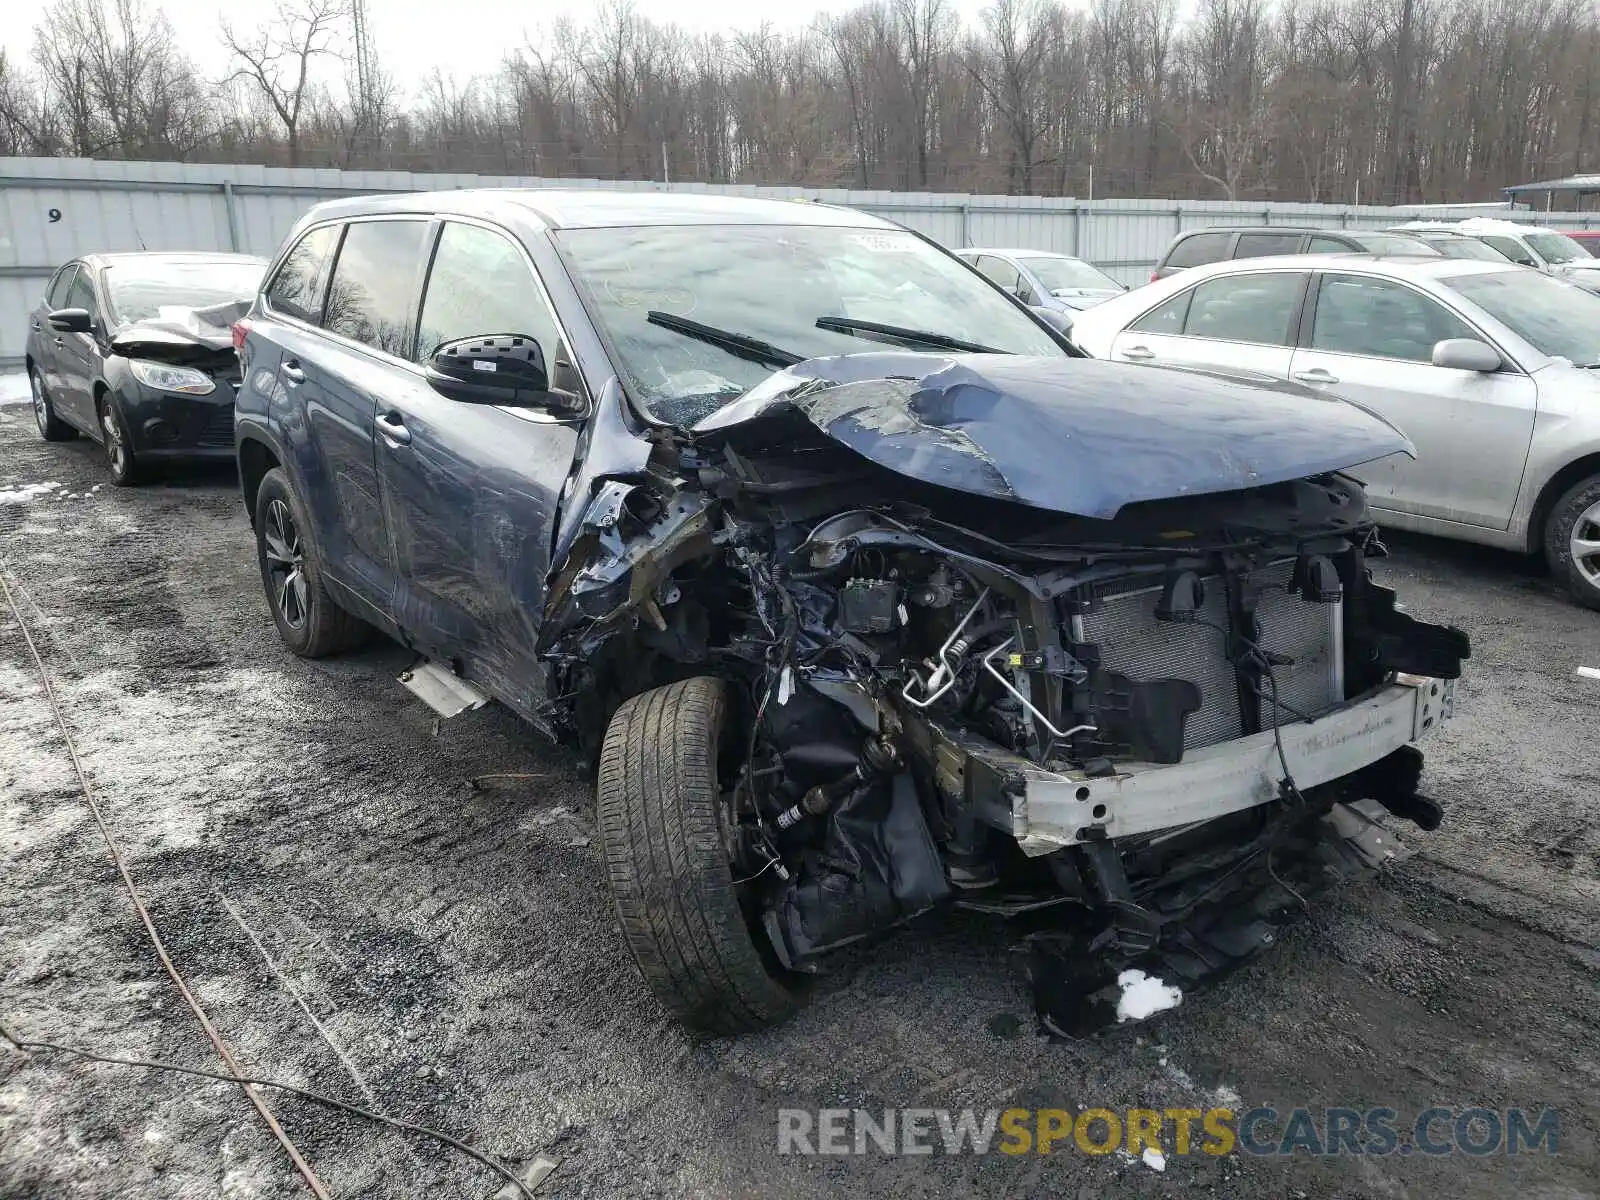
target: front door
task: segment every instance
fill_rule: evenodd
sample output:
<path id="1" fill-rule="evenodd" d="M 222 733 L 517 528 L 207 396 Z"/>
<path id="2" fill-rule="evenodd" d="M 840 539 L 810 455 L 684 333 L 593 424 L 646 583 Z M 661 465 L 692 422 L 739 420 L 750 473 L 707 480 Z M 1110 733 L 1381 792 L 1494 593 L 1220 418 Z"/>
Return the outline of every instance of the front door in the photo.
<path id="1" fill-rule="evenodd" d="M 93 331 L 88 333 L 73 333 L 50 330 L 55 357 L 56 384 L 52 392 L 53 401 L 64 418 L 84 429 L 94 430 L 100 436 L 92 392 L 92 383 L 98 362 L 97 339 L 104 335 L 104 315 L 96 296 L 90 268 L 79 267 L 68 290 L 64 308 L 86 308 L 94 322 Z"/>
<path id="2" fill-rule="evenodd" d="M 1436 300 L 1396 280 L 1331 273 L 1322 275 L 1306 346 L 1295 353 L 1291 373 L 1296 381 L 1323 388 L 1373 410 L 1404 431 L 1417 450 L 1416 460 L 1398 454 L 1354 470 L 1366 483 L 1372 507 L 1501 530 L 1508 528 L 1530 446 L 1536 411 L 1536 384 L 1510 365 L 1498 372 L 1484 373 L 1432 366 L 1433 345 L 1448 338 L 1488 339 Z"/>
<path id="3" fill-rule="evenodd" d="M 531 411 L 448 400 L 428 386 L 421 368 L 444 342 L 475 335 L 520 334 L 538 341 L 555 383 L 576 391 L 582 387 L 569 365 L 556 321 L 524 248 L 502 230 L 447 220 L 440 229 L 419 317 L 415 367 L 404 384 L 382 397 L 377 414 L 379 472 L 396 564 L 393 616 L 419 650 L 447 660 L 513 708 L 528 714 L 541 698 L 542 671 L 534 654 L 561 490 L 571 469 L 581 423 Z"/>
<path id="4" fill-rule="evenodd" d="M 1280 379 L 1287 378 L 1293 353 L 1292 344 L 1308 273 L 1301 271 L 1250 271 L 1213 277 L 1168 299 L 1114 338 L 1111 358 L 1160 365 L 1240 369 Z"/>

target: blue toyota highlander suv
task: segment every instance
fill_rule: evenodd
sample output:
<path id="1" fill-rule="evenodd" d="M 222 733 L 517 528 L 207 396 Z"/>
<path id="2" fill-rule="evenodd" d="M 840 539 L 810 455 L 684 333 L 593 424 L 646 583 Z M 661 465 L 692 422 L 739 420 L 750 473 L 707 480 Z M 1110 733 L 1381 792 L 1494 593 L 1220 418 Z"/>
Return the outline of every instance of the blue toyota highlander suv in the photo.
<path id="1" fill-rule="evenodd" d="M 1370 865 L 1389 853 L 1372 820 L 1381 809 L 1432 828 L 1441 811 L 1420 792 L 1420 739 L 1447 718 L 1467 639 L 1407 615 L 1364 565 L 1383 550 L 1350 467 L 1412 449 L 1401 432 L 1343 401 L 1238 378 L 1086 360 L 1051 315 L 1035 312 L 925 237 L 880 219 L 823 205 L 688 195 L 566 191 L 465 191 L 331 201 L 293 229 L 235 335 L 242 372 L 234 424 L 239 467 L 267 598 L 281 639 L 300 656 L 333 654 L 375 628 L 417 652 L 406 684 L 446 716 L 494 699 L 595 763 L 597 826 L 623 937 L 651 990 L 696 1029 L 736 1032 L 782 1019 L 838 949 L 949 903 L 1030 918 L 1031 972 L 1044 1024 L 1073 1030 L 1117 1014 L 1119 981 L 1141 970 L 1186 987 L 1255 953 L 1333 864 Z"/>

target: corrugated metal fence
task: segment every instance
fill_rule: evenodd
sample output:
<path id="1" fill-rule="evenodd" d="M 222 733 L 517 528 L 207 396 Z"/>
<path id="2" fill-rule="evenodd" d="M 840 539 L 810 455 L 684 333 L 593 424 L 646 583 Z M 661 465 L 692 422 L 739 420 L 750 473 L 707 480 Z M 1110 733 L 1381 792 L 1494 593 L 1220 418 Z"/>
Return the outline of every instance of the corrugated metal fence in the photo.
<path id="1" fill-rule="evenodd" d="M 99 161 L 50 158 L 0 158 L 0 368 L 21 363 L 27 318 L 48 278 L 60 264 L 82 252 L 146 249 L 236 250 L 270 255 L 294 221 L 314 202 L 345 195 L 489 186 L 670 190 L 813 200 L 855 207 L 906 224 L 949 246 L 1027 247 L 1076 254 L 1100 265 L 1125 282 L 1142 282 L 1176 232 L 1211 225 L 1267 224 L 1378 228 L 1418 216 L 1470 216 L 1460 206 L 1443 209 L 1238 202 L 1020 197 L 803 188 L 675 184 L 194 164 Z M 1518 214 L 1559 227 L 1588 227 L 1596 214 Z"/>

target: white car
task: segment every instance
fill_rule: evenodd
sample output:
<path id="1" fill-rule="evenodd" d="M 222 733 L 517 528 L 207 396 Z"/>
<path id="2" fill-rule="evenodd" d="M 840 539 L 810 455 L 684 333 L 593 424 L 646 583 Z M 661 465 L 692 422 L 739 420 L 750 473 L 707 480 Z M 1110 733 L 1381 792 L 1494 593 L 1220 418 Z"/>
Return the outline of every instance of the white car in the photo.
<path id="1" fill-rule="evenodd" d="M 1030 306 L 1073 314 L 1127 291 L 1125 286 L 1085 260 L 1054 252 L 1020 249 L 965 248 L 955 251 L 957 255 L 992 281 Z"/>
<path id="2" fill-rule="evenodd" d="M 1600 298 L 1561 279 L 1505 264 L 1441 257 L 1348 256 L 1254 258 L 1195 267 L 1075 315 L 1071 337 L 1093 357 L 1163 365 L 1247 370 L 1327 391 L 1378 413 L 1409 435 L 1418 455 L 1380 459 L 1361 470 L 1375 516 L 1384 524 L 1526 552 L 1544 551 L 1554 574 L 1581 603 L 1600 610 L 1600 343 Z"/>
<path id="3" fill-rule="evenodd" d="M 1492 218 L 1474 217 L 1455 222 L 1417 221 L 1398 226 L 1396 230 L 1452 232 L 1474 237 L 1520 265 L 1529 266 L 1548 274 L 1567 277 L 1587 290 L 1600 292 L 1600 259 L 1596 259 L 1579 243 L 1558 230 Z"/>

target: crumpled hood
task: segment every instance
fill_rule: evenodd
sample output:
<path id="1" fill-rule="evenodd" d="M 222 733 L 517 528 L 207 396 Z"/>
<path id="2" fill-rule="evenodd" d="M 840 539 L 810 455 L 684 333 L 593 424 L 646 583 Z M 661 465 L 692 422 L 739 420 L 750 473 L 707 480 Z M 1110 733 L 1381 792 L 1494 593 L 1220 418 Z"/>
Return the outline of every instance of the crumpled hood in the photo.
<path id="1" fill-rule="evenodd" d="M 927 483 L 1077 516 L 1109 519 L 1130 503 L 1249 488 L 1342 469 L 1414 449 L 1402 433 L 1374 414 L 1347 402 L 1302 389 L 1210 373 L 1086 360 L 993 355 L 869 353 L 810 360 L 780 372 L 694 426 L 696 435 L 728 431 L 785 408 L 799 411 L 826 435 L 885 468 Z"/>
<path id="2" fill-rule="evenodd" d="M 237 302 L 200 308 L 164 307 L 157 318 L 131 323 L 117 330 L 110 338 L 110 347 L 122 354 L 165 349 L 198 347 L 211 350 L 227 350 L 232 348 L 232 325 L 247 313 L 251 300 L 245 299 Z"/>

